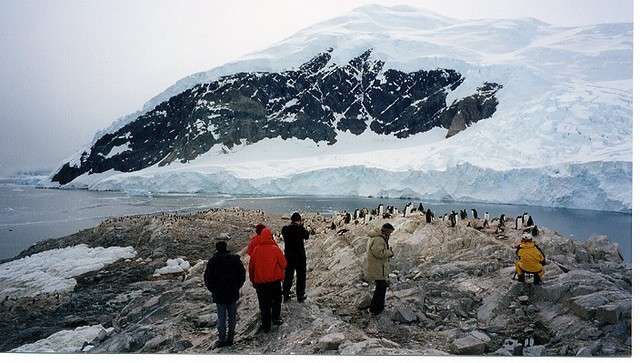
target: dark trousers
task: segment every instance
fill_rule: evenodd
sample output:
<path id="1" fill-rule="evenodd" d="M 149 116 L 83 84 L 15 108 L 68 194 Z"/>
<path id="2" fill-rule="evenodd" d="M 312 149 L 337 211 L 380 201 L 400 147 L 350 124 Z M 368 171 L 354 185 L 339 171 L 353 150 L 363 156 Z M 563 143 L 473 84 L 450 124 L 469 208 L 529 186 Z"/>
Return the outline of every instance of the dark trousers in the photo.
<path id="1" fill-rule="evenodd" d="M 270 331 L 272 321 L 280 319 L 282 296 L 281 283 L 280 281 L 270 282 L 271 283 L 256 284 L 256 290 L 259 304 L 262 326 L 263 330 L 266 332 Z"/>
<path id="2" fill-rule="evenodd" d="M 283 286 L 283 295 L 288 299 L 293 282 L 294 271 L 295 272 L 296 278 L 296 295 L 299 301 L 302 299 L 305 293 L 306 281 L 306 261 L 287 260 L 287 266 L 285 270 L 285 276 Z"/>
<path id="3" fill-rule="evenodd" d="M 232 340 L 235 332 L 236 321 L 237 303 L 233 302 L 235 303 L 229 304 L 216 304 L 217 310 L 217 322 L 218 338 L 220 342 L 224 342 L 228 340 Z"/>
<path id="4" fill-rule="evenodd" d="M 534 275 L 534 285 L 538 285 L 541 283 L 541 279 L 539 274 L 537 273 L 533 273 Z M 517 280 L 520 282 L 524 283 L 525 281 L 525 275 L 524 273 L 522 274 L 517 274 Z"/>
<path id="5" fill-rule="evenodd" d="M 381 313 L 384 309 L 385 297 L 388 284 L 385 280 L 375 280 L 375 288 L 370 308 L 369 309 L 372 313 L 377 314 Z"/>

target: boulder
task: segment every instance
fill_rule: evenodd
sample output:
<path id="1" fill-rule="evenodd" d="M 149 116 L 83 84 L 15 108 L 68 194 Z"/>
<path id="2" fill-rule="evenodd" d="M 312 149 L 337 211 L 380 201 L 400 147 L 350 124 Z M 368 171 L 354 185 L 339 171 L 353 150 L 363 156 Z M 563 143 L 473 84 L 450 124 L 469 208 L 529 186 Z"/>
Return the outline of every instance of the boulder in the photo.
<path id="1" fill-rule="evenodd" d="M 600 321 L 605 323 L 614 324 L 623 318 L 630 317 L 631 313 L 631 300 L 625 300 L 617 302 L 608 304 L 597 307 L 595 313 L 595 318 Z"/>
<path id="2" fill-rule="evenodd" d="M 141 350 L 141 352 L 157 352 L 162 345 L 164 345 L 171 340 L 171 338 L 164 335 L 157 335 L 149 340 L 145 343 Z"/>
<path id="3" fill-rule="evenodd" d="M 193 345 L 190 341 L 186 340 L 178 340 L 180 341 L 176 341 L 173 347 L 172 351 L 175 352 L 181 352 L 193 346 Z"/>
<path id="4" fill-rule="evenodd" d="M 397 321 L 401 323 L 410 323 L 418 320 L 416 313 L 410 308 L 406 306 L 398 306 L 394 311 L 392 316 L 392 320 Z"/>
<path id="5" fill-rule="evenodd" d="M 523 350 L 522 355 L 525 356 L 543 356 L 545 352 L 545 346 L 543 345 L 533 345 L 535 346 L 524 347 Z"/>
<path id="6" fill-rule="evenodd" d="M 503 347 L 502 347 L 497 350 L 489 354 L 489 355 L 496 356 L 513 356 L 513 353 L 507 349 Z"/>
<path id="7" fill-rule="evenodd" d="M 203 314 L 197 316 L 193 318 L 194 325 L 198 328 L 214 327 L 216 325 L 217 321 L 217 314 Z"/>
<path id="8" fill-rule="evenodd" d="M 323 350 L 335 350 L 339 348 L 339 346 L 347 339 L 343 333 L 332 333 L 324 336 L 319 339 L 318 343 L 322 351 Z"/>
<path id="9" fill-rule="evenodd" d="M 479 355 L 483 354 L 486 346 L 486 343 L 483 341 L 470 334 L 468 335 L 457 339 L 453 341 L 451 348 L 453 353 L 463 355 Z"/>
<path id="10" fill-rule="evenodd" d="M 357 303 L 356 304 L 358 309 L 362 310 L 367 309 L 371 304 L 372 297 L 368 294 L 362 294 L 357 301 Z"/>
<path id="11" fill-rule="evenodd" d="M 592 356 L 591 349 L 590 347 L 582 347 L 577 351 L 576 356 L 586 357 L 587 356 Z"/>
<path id="12" fill-rule="evenodd" d="M 479 330 L 473 330 L 469 335 L 483 342 L 487 343 L 491 341 L 491 338 L 485 333 Z"/>
<path id="13" fill-rule="evenodd" d="M 382 347 L 379 341 L 375 339 L 368 339 L 366 340 L 355 343 L 345 343 L 340 345 L 339 351 L 340 355 L 362 355 L 367 354 L 367 352 L 373 349 Z"/>

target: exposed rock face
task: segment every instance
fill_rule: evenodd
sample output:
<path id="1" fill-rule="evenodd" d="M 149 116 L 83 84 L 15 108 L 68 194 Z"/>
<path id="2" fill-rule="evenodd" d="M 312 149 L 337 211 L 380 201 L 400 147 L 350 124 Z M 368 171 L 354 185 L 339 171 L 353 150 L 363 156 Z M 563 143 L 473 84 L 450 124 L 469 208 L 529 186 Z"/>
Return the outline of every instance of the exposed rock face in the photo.
<path id="1" fill-rule="evenodd" d="M 588 244 L 580 244 L 543 228 L 536 240 L 549 259 L 543 284 L 529 290 L 511 279 L 513 271 L 514 241 L 520 232 L 507 228 L 506 239 L 499 239 L 493 234 L 497 221 L 486 231 L 478 231 L 461 223 L 453 229 L 440 220 L 426 226 L 422 215 L 376 219 L 368 223 L 350 223 L 342 234 L 330 229 L 331 219 L 308 214 L 304 220 L 316 231 L 307 245 L 307 301 L 282 304 L 284 323 L 267 334 L 258 333 L 259 317 L 255 291 L 248 282 L 241 290 L 235 344 L 213 352 L 252 354 L 279 354 L 402 355 L 468 354 L 477 355 L 565 355 L 628 356 L 631 351 L 631 269 L 615 260 L 617 252 L 601 239 L 596 250 Z M 33 246 L 26 254 L 79 242 L 109 245 L 135 245 L 140 260 L 116 263 L 100 271 L 83 275 L 74 293 L 56 306 L 45 308 L 36 302 L 23 308 L 0 308 L 0 333 L 10 338 L 1 342 L 0 350 L 9 350 L 70 327 L 97 324 L 115 328 L 109 335 L 92 342 L 88 352 L 173 352 L 200 353 L 209 351 L 216 338 L 214 306 L 201 280 L 206 260 L 213 251 L 216 235 L 229 233 L 229 248 L 240 253 L 244 263 L 248 263 L 244 248 L 250 235 L 246 226 L 259 221 L 276 229 L 285 222 L 277 217 L 239 210 L 221 210 L 186 216 L 133 217 L 105 222 L 94 230 Z M 365 309 L 374 285 L 365 283 L 367 231 L 391 222 L 397 228 L 390 240 L 395 255 L 390 262 L 394 277 L 387 294 L 385 312 L 373 318 Z M 180 256 L 191 263 L 186 273 L 153 276 L 154 269 L 164 266 L 166 259 Z M 153 257 L 153 252 L 160 249 L 162 256 Z"/>
<path id="2" fill-rule="evenodd" d="M 495 93 L 503 86 L 493 83 L 486 83 L 477 89 L 477 93 L 447 105 L 446 95 L 457 88 L 464 80 L 460 73 L 451 69 L 424 70 L 408 73 L 392 69 L 383 70 L 384 62 L 374 58 L 370 49 L 342 66 L 331 62 L 331 48 L 294 70 L 276 73 L 254 72 L 229 75 L 211 83 L 198 85 L 175 96 L 113 133 L 102 135 L 89 150 L 84 152 L 76 164 L 65 163 L 52 180 L 64 184 L 85 173 L 100 173 L 111 169 L 126 172 L 138 170 L 157 164 L 163 166 L 178 161 L 184 163 L 214 148 L 218 152 L 227 153 L 236 145 L 254 143 L 267 138 L 306 139 L 335 144 L 338 131 L 347 131 L 358 136 L 368 129 L 378 134 L 391 134 L 401 139 L 439 126 L 450 129 L 448 138 L 474 122 L 491 117 L 498 103 Z"/>

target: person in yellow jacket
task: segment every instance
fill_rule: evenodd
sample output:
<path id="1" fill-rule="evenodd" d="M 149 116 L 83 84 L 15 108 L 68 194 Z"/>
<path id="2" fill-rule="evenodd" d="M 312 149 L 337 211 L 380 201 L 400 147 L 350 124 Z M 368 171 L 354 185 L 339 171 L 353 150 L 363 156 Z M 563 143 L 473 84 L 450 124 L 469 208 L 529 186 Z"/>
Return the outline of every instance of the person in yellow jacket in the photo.
<path id="1" fill-rule="evenodd" d="M 517 258 L 515 268 L 518 281 L 524 282 L 525 273 L 534 273 L 534 284 L 540 284 L 541 281 L 544 274 L 544 270 L 543 266 L 546 265 L 546 259 L 544 254 L 540 248 L 535 244 L 530 233 L 524 233 L 516 251 Z"/>
<path id="2" fill-rule="evenodd" d="M 388 285 L 387 279 L 389 274 L 389 259 L 393 256 L 393 252 L 389 244 L 389 238 L 394 229 L 391 224 L 385 223 L 379 232 L 374 232 L 369 235 L 370 239 L 367 250 L 367 273 L 369 281 L 375 281 L 375 289 L 369 310 L 372 314 L 377 315 L 381 313 L 384 309 L 384 303 L 386 292 Z"/>

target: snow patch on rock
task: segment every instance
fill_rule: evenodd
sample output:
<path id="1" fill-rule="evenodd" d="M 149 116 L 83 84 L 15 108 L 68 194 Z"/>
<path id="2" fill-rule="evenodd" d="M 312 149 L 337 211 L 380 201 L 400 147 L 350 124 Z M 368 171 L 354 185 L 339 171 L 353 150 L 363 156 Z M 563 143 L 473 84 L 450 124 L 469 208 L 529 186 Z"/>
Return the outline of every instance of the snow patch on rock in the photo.
<path id="1" fill-rule="evenodd" d="M 96 325 L 79 327 L 73 330 L 63 330 L 55 333 L 44 339 L 39 340 L 33 343 L 23 345 L 10 351 L 10 352 L 31 353 L 44 353 L 48 352 L 55 353 L 71 353 L 83 351 L 86 344 L 97 338 L 106 336 L 113 328 L 105 329 L 101 324 Z"/>
<path id="2" fill-rule="evenodd" d="M 73 277 L 92 271 L 100 270 L 109 264 L 121 259 L 134 257 L 136 253 L 133 247 L 113 247 L 105 248 L 101 247 L 91 248 L 84 244 L 74 246 L 49 250 L 6 263 L 0 265 L 0 302 L 7 298 L 16 299 L 27 297 L 33 297 L 43 294 L 69 292 L 73 290 L 76 285 L 76 281 Z"/>
<path id="3" fill-rule="evenodd" d="M 170 274 L 186 272 L 191 268 L 190 263 L 181 258 L 174 259 L 167 259 L 166 266 L 161 268 L 154 271 L 154 276 L 159 276 L 165 274 Z"/>

